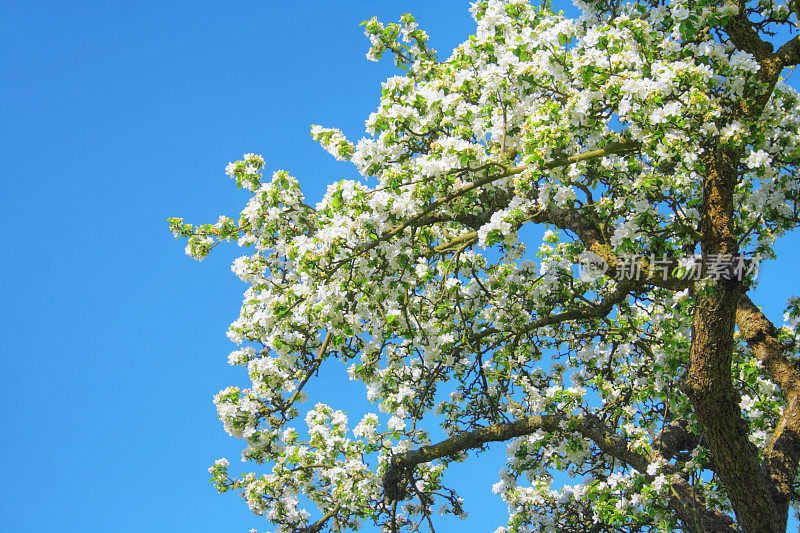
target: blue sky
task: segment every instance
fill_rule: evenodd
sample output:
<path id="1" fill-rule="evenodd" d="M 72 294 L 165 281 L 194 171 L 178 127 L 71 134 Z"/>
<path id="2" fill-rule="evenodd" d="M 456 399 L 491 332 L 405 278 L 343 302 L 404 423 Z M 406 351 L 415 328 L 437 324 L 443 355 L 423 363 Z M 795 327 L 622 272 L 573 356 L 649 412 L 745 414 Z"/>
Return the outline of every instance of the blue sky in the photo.
<path id="1" fill-rule="evenodd" d="M 5 531 L 45 532 L 242 531 L 267 528 L 236 496 L 218 496 L 208 481 L 207 467 L 220 455 L 236 460 L 242 445 L 223 433 L 210 397 L 224 386 L 243 382 L 243 371 L 225 364 L 232 346 L 224 334 L 237 313 L 244 287 L 228 269 L 237 249 L 218 250 L 201 265 L 189 259 L 167 229 L 166 217 L 181 216 L 192 222 L 213 222 L 220 213 L 235 215 L 247 198 L 224 173 L 225 164 L 247 152 L 263 153 L 269 169 L 286 169 L 300 178 L 307 196 L 317 201 L 331 180 L 355 176 L 351 167 L 334 161 L 308 137 L 311 123 L 342 128 L 352 139 L 363 134 L 363 121 L 377 105 L 381 81 L 394 72 L 390 61 L 366 62 L 367 41 L 358 23 L 375 15 L 388 22 L 411 11 L 432 37 L 434 47 L 446 53 L 474 30 L 465 1 L 401 1 L 189 2 L 5 2 L 0 9 L 0 56 L 5 69 L 0 91 L 2 128 L 0 149 L 6 167 L 2 203 L 7 224 L 0 263 L 5 304 L 0 309 L 0 386 L 7 400 L 0 449 L 4 462 L 0 513 Z M 453 477 L 473 511 L 466 530 L 487 531 L 502 523 L 505 507 L 488 493 L 500 465 L 491 455 L 458 470 Z M 777 321 L 799 258 L 795 240 L 782 246 L 785 268 L 765 266 L 758 300 Z M 346 383 L 336 398 L 347 405 L 361 398 L 361 391 Z"/>

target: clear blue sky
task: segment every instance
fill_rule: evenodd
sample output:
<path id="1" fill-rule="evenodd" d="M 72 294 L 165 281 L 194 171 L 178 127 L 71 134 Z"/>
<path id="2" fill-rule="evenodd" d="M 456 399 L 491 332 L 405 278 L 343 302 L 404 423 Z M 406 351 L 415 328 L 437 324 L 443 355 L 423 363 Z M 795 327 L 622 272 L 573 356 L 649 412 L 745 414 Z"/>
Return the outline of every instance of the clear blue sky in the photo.
<path id="1" fill-rule="evenodd" d="M 363 132 L 363 121 L 377 105 L 381 81 L 393 73 L 390 60 L 377 65 L 366 60 L 367 42 L 358 23 L 375 15 L 389 22 L 410 11 L 431 34 L 434 47 L 446 53 L 474 30 L 465 1 L 240 2 L 230 1 L 4 2 L 0 10 L 0 56 L 4 70 L 0 90 L 4 171 L 2 206 L 6 223 L 0 265 L 4 302 L 0 310 L 0 386 L 7 403 L 0 444 L 3 462 L 0 511 L 2 531 L 41 532 L 243 531 L 268 528 L 235 495 L 218 496 L 208 482 L 207 466 L 223 454 L 237 463 L 242 444 L 223 433 L 210 397 L 226 385 L 244 382 L 243 371 L 225 364 L 231 346 L 224 333 L 238 312 L 243 286 L 228 270 L 236 249 L 220 250 L 202 264 L 192 262 L 167 230 L 166 217 L 181 216 L 192 222 L 214 222 L 219 213 L 236 214 L 247 198 L 224 173 L 225 164 L 249 151 L 263 154 L 270 169 L 287 169 L 300 178 L 307 196 L 317 201 L 329 181 L 355 175 L 351 167 L 334 162 L 307 134 L 312 123 L 339 127 L 356 140 Z M 502 524 L 506 506 L 488 494 L 500 462 L 488 455 L 455 473 L 473 516 L 464 530 L 484 532 Z M 758 301 L 778 320 L 799 258 L 795 241 L 785 246 L 787 268 L 766 267 Z M 336 395 L 346 406 L 362 393 L 348 386 Z"/>

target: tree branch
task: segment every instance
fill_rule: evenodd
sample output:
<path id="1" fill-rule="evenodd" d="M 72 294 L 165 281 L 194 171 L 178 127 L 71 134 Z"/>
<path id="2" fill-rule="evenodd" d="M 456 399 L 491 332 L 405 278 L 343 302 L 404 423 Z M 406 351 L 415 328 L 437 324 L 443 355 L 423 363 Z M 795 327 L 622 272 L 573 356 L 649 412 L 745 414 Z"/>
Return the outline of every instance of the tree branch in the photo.
<path id="1" fill-rule="evenodd" d="M 337 504 L 326 512 L 319 520 L 314 523 L 302 528 L 297 531 L 300 533 L 316 533 L 320 532 L 327 522 L 338 512 L 341 507 L 341 504 Z"/>
<path id="2" fill-rule="evenodd" d="M 519 174 L 532 167 L 527 165 L 512 168 L 498 174 L 488 176 L 467 185 L 429 204 L 421 211 L 389 231 L 356 250 L 362 253 L 377 247 L 380 243 L 388 240 L 397 235 L 407 228 L 413 225 L 436 209 L 471 191 L 504 178 Z M 637 142 L 633 141 L 611 142 L 602 148 L 585 152 L 562 158 L 554 159 L 542 165 L 541 170 L 550 170 L 588 160 L 600 158 L 609 155 L 633 151 L 641 145 Z"/>
<path id="3" fill-rule="evenodd" d="M 575 431 L 591 441 L 603 452 L 626 463 L 644 475 L 650 482 L 655 478 L 646 473 L 649 465 L 658 455 L 657 451 L 650 456 L 631 450 L 625 437 L 610 430 L 595 416 L 538 415 L 525 417 L 512 422 L 494 425 L 461 434 L 432 445 L 425 446 L 392 457 L 383 476 L 383 486 L 386 497 L 392 502 L 406 498 L 406 488 L 414 468 L 418 465 L 458 454 L 467 450 L 483 447 L 486 443 L 504 441 L 532 434 L 538 430 L 554 433 L 562 431 Z M 695 498 L 691 487 L 687 481 L 679 475 L 674 466 L 666 465 L 661 471 L 670 476 L 674 491 L 669 500 L 669 505 L 676 513 L 690 532 L 738 532 L 730 516 L 708 507 L 701 501 Z"/>
<path id="4" fill-rule="evenodd" d="M 782 45 L 776 53 L 783 69 L 800 64 L 800 36 L 796 36 Z"/>
<path id="5" fill-rule="evenodd" d="M 774 484 L 779 502 L 788 508 L 789 498 L 793 491 L 793 484 L 800 461 L 800 374 L 787 356 L 783 347 L 778 339 L 777 329 L 745 294 L 740 298 L 737 308 L 736 321 L 740 331 L 773 382 L 780 387 L 787 405 L 763 455 L 763 464 Z"/>
<path id="6" fill-rule="evenodd" d="M 786 43 L 775 54 L 773 45 L 769 42 L 762 39 L 757 30 L 747 16 L 746 3 L 742 2 L 738 16 L 733 17 L 725 27 L 726 32 L 736 47 L 753 55 L 761 67 L 756 75 L 760 81 L 766 85 L 765 90 L 751 99 L 745 98 L 741 99 L 738 106 L 737 114 L 749 118 L 755 118 L 760 114 L 771 96 L 775 85 L 784 68 L 793 64 L 798 56 L 798 49 L 797 37 Z"/>
<path id="7" fill-rule="evenodd" d="M 514 331 L 507 331 L 492 327 L 480 331 L 470 336 L 467 340 L 452 347 L 453 352 L 457 352 L 465 346 L 470 346 L 475 342 L 497 333 L 510 333 L 516 336 L 525 334 L 540 328 L 573 320 L 592 318 L 600 318 L 609 314 L 615 305 L 621 302 L 628 295 L 635 284 L 631 282 L 623 282 L 610 294 L 599 302 L 591 306 L 587 305 L 555 314 L 540 317 Z"/>
<path id="8" fill-rule="evenodd" d="M 587 249 L 593 252 L 603 259 L 608 266 L 607 275 L 613 278 L 618 274 L 619 259 L 615 254 L 612 246 L 606 241 L 600 228 L 590 217 L 573 208 L 547 208 L 533 218 L 533 222 L 549 223 L 559 228 L 571 231 L 576 234 Z M 667 274 L 658 273 L 661 267 L 656 267 L 647 260 L 641 257 L 638 264 L 639 271 L 648 283 L 640 283 L 640 285 L 651 285 L 678 291 L 688 288 L 692 285 L 693 281 L 674 276 L 672 273 L 679 264 L 677 258 L 670 259 L 669 264 L 664 264 Z"/>

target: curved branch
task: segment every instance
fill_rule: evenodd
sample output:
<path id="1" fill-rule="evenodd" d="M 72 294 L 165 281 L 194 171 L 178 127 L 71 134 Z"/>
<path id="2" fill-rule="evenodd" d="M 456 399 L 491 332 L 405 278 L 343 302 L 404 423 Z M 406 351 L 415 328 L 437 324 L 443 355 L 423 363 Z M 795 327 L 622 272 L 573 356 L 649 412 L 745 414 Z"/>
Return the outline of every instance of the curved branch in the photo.
<path id="1" fill-rule="evenodd" d="M 452 347 L 453 351 L 459 351 L 465 346 L 470 346 L 475 342 L 497 333 L 509 333 L 515 336 L 522 335 L 543 327 L 554 325 L 569 321 L 582 319 L 601 318 L 608 315 L 612 311 L 613 306 L 624 300 L 635 284 L 628 282 L 622 282 L 611 294 L 593 305 L 586 305 L 559 313 L 540 317 L 526 324 L 517 330 L 508 331 L 492 327 L 477 332 L 464 341 Z"/>
<path id="2" fill-rule="evenodd" d="M 766 371 L 772 381 L 780 387 L 787 405 L 763 455 L 763 464 L 775 486 L 779 500 L 783 506 L 788 506 L 788 500 L 793 490 L 793 484 L 800 462 L 800 374 L 786 354 L 778 338 L 777 329 L 773 324 L 755 305 L 746 294 L 740 298 L 737 308 L 736 323 L 743 336 Z"/>
<path id="3" fill-rule="evenodd" d="M 552 224 L 558 228 L 571 231 L 576 234 L 587 249 L 593 252 L 603 259 L 608 267 L 606 274 L 612 278 L 619 274 L 620 261 L 614 252 L 613 248 L 606 240 L 600 227 L 587 215 L 574 208 L 556 208 L 550 207 L 536 214 L 532 220 L 536 222 Z M 693 284 L 692 280 L 682 278 L 672 274 L 679 265 L 678 258 L 669 258 L 669 262 L 656 266 L 643 256 L 638 259 L 638 269 L 644 279 L 630 280 L 642 285 L 650 285 L 677 291 L 689 288 Z"/>
<path id="4" fill-rule="evenodd" d="M 319 520 L 314 523 L 302 528 L 297 531 L 300 533 L 319 533 L 325 525 L 332 517 L 336 515 L 341 507 L 341 504 L 337 504 L 326 512 Z"/>
<path id="5" fill-rule="evenodd" d="M 593 415 L 567 416 L 558 414 L 523 417 L 512 422 L 498 424 L 463 433 L 440 442 L 397 455 L 391 458 L 384 474 L 382 484 L 386 496 L 391 502 L 406 498 L 406 488 L 415 466 L 445 457 L 453 456 L 470 449 L 480 448 L 491 442 L 506 441 L 531 434 L 539 430 L 554 433 L 562 431 L 574 431 L 593 442 L 601 451 L 628 464 L 651 481 L 655 478 L 647 473 L 647 469 L 652 460 L 660 456 L 655 452 L 650 456 L 631 450 L 624 436 L 612 431 Z M 696 532 L 708 531 L 732 533 L 738 531 L 730 517 L 716 510 L 707 507 L 695 497 L 691 485 L 679 475 L 677 469 L 671 465 L 666 465 L 661 471 L 671 477 L 673 491 L 668 504 L 676 513 L 689 531 Z"/>
<path id="6" fill-rule="evenodd" d="M 471 191 L 504 178 L 519 174 L 532 167 L 527 165 L 512 168 L 498 174 L 488 176 L 467 185 L 429 204 L 418 213 L 412 216 L 396 227 L 356 250 L 357 253 L 362 253 L 375 248 L 382 242 L 386 241 L 397 235 L 407 228 L 413 225 L 436 209 Z M 611 142 L 603 148 L 580 153 L 566 157 L 554 159 L 542 165 L 541 170 L 550 170 L 588 160 L 601 158 L 609 155 L 628 152 L 636 150 L 641 144 L 634 141 L 623 141 L 621 142 Z"/>

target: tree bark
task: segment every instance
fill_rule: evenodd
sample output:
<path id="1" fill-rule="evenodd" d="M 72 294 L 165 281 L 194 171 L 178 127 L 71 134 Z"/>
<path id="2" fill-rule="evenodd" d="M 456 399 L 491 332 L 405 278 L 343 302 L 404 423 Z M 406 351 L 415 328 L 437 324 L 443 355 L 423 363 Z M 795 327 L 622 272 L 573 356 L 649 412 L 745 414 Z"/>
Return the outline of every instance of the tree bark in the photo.
<path id="1" fill-rule="evenodd" d="M 695 303 L 689 366 L 686 382 L 686 391 L 694 406 L 696 414 L 703 427 L 703 441 L 707 446 L 733 506 L 739 526 L 747 533 L 785 533 L 787 513 L 781 513 L 773 498 L 774 491 L 768 477 L 762 469 L 757 448 L 748 438 L 749 428 L 741 415 L 740 396 L 734 387 L 731 375 L 734 327 L 738 302 L 744 291 L 743 284 L 736 280 L 717 280 L 712 286 L 700 289 L 695 296 Z M 739 249 L 733 234 L 733 195 L 738 179 L 736 168 L 738 155 L 715 149 L 707 151 L 702 218 L 702 235 L 701 246 L 705 265 L 716 254 L 735 254 Z"/>

